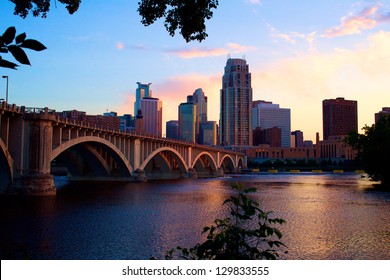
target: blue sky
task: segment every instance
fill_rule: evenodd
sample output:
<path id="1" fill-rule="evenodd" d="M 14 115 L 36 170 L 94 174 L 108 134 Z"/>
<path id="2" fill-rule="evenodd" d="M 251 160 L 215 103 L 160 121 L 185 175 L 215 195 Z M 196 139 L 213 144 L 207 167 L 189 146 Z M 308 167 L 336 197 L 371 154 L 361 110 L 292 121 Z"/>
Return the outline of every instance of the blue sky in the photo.
<path id="1" fill-rule="evenodd" d="M 110 1 L 97 0 L 89 1 L 83 0 L 79 9 L 74 15 L 69 15 L 63 5 L 53 6 L 46 19 L 30 17 L 23 19 L 13 15 L 13 4 L 6 0 L 2 5 L 1 33 L 9 26 L 15 26 L 18 33 L 26 32 L 28 38 L 37 39 L 46 45 L 48 49 L 38 53 L 28 51 L 32 66 L 21 66 L 17 71 L 0 69 L 2 75 L 9 75 L 9 101 L 18 105 L 53 108 L 58 111 L 74 109 L 85 111 L 90 114 L 101 114 L 107 111 L 116 111 L 120 114 L 133 113 L 133 104 L 135 97 L 136 82 L 152 83 L 153 95 L 163 101 L 163 121 L 177 119 L 177 106 L 198 88 L 203 88 L 208 98 L 208 119 L 218 121 L 219 115 L 219 93 L 223 71 L 228 56 L 241 58 L 245 57 L 250 67 L 254 99 L 273 101 L 284 108 L 291 108 L 292 130 L 303 130 L 305 139 L 315 139 L 316 130 L 322 135 L 322 99 L 341 97 L 358 101 L 359 127 L 373 123 L 375 112 L 386 106 L 390 106 L 390 4 L 386 1 L 361 1 L 237 0 L 222 0 L 212 19 L 207 22 L 208 38 L 201 43 L 196 42 L 186 43 L 180 35 L 171 38 L 165 29 L 161 20 L 148 28 L 143 26 L 137 13 L 137 1 L 122 0 Z M 0 96 L 5 95 L 5 79 L 0 80 Z"/>

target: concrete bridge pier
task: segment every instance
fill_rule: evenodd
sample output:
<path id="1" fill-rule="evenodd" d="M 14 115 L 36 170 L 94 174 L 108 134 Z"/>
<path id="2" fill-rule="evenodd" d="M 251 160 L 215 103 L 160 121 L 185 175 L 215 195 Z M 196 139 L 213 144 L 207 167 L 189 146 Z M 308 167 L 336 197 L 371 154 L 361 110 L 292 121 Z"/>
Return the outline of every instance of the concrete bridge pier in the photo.
<path id="1" fill-rule="evenodd" d="M 29 175 L 20 177 L 15 179 L 12 185 L 8 188 L 7 192 L 8 194 L 27 195 L 56 195 L 56 188 L 54 184 L 53 176 L 49 174 L 36 174 L 34 175 Z"/>
<path id="2" fill-rule="evenodd" d="M 23 130 L 22 141 L 21 158 L 22 158 L 20 171 L 15 176 L 14 181 L 8 189 L 8 193 L 12 194 L 35 195 L 56 195 L 56 189 L 53 177 L 50 173 L 50 168 L 52 145 L 52 139 L 53 131 L 52 121 L 48 115 L 44 114 L 37 116 L 34 114 L 34 118 L 29 118 L 29 114 L 26 114 L 25 119 L 25 125 Z"/>
<path id="3" fill-rule="evenodd" d="M 147 179 L 145 171 L 138 168 L 139 169 L 137 169 L 133 172 L 132 177 L 136 180 L 134 181 L 141 182 L 147 182 Z"/>
<path id="4" fill-rule="evenodd" d="M 223 168 L 219 167 L 219 169 L 218 167 L 216 173 L 217 177 L 223 177 L 224 176 L 224 172 Z"/>
<path id="5" fill-rule="evenodd" d="M 193 179 L 197 179 L 197 172 L 195 168 L 189 168 L 188 171 L 188 178 Z"/>

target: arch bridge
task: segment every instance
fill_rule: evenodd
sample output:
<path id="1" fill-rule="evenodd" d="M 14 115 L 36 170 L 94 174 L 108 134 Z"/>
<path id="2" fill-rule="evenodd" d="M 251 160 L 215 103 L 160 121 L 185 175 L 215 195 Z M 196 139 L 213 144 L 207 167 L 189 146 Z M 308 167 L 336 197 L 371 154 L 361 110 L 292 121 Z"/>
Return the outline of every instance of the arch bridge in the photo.
<path id="1" fill-rule="evenodd" d="M 93 180 L 144 181 L 156 179 L 193 178 L 223 176 L 224 173 L 235 173 L 246 167 L 246 158 L 243 154 L 218 148 L 195 144 L 188 142 L 132 133 L 126 133 L 92 126 L 86 123 L 70 121 L 56 116 L 55 111 L 47 108 L 33 108 L 19 107 L 2 102 L 0 109 L 0 193 L 55 194 L 56 190 L 52 174 L 56 172 L 61 172 L 74 180 Z"/>

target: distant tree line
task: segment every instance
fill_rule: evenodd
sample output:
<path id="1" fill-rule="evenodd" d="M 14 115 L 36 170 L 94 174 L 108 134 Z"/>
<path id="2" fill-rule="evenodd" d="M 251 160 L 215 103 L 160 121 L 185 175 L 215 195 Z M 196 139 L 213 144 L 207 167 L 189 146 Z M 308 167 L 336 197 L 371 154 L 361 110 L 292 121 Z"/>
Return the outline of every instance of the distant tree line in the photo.
<path id="1" fill-rule="evenodd" d="M 260 162 L 254 160 L 248 159 L 248 168 L 271 169 L 287 170 L 290 169 L 309 170 L 316 169 L 331 170 L 335 169 L 352 170 L 360 169 L 361 167 L 357 161 L 345 160 L 341 160 L 323 159 L 318 162 L 314 159 L 299 159 L 295 160 L 291 159 L 279 160 L 281 159 L 272 160 L 268 160 Z"/>
<path id="2" fill-rule="evenodd" d="M 360 134 L 356 132 L 351 132 L 345 141 L 357 150 L 357 159 L 369 176 L 371 178 L 375 181 L 380 181 L 383 186 L 390 187 L 390 115 L 383 115 L 376 124 L 369 126 L 366 125 L 363 129 L 364 133 Z"/>

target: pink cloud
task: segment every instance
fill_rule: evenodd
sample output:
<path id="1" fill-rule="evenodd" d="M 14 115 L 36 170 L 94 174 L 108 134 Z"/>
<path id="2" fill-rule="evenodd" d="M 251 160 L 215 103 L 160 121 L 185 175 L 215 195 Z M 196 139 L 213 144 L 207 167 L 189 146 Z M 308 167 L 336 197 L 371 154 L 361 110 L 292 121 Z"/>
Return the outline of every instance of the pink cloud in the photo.
<path id="1" fill-rule="evenodd" d="M 326 32 L 322 35 L 325 37 L 330 38 L 347 35 L 360 34 L 363 30 L 372 29 L 376 27 L 378 22 L 374 19 L 367 18 L 363 17 L 353 17 L 348 19 L 343 19 L 341 25 L 336 27 L 331 28 L 325 31 Z"/>
<path id="2" fill-rule="evenodd" d="M 178 107 L 180 103 L 186 102 L 188 95 L 192 95 L 197 88 L 202 88 L 208 98 L 208 119 L 211 120 L 218 121 L 219 117 L 219 97 L 221 85 L 221 81 L 222 73 L 219 73 L 210 75 L 206 75 L 195 73 L 173 76 L 161 82 L 157 82 L 153 84 L 153 96 L 163 100 L 163 123 L 170 120 L 178 120 Z M 165 130 L 164 126 L 163 130 Z"/>
<path id="3" fill-rule="evenodd" d="M 226 49 L 220 48 L 206 49 L 208 48 L 191 48 L 191 49 L 171 50 L 166 52 L 174 54 L 181 58 L 185 59 L 189 59 L 201 57 L 220 56 L 225 55 L 229 52 Z"/>
<path id="4" fill-rule="evenodd" d="M 298 39 L 301 39 L 305 41 L 309 44 L 310 50 L 314 49 L 314 46 L 315 40 L 317 36 L 317 32 L 315 31 L 308 34 L 304 34 L 296 32 L 284 33 L 279 32 L 278 30 L 269 24 L 267 24 L 271 37 L 278 39 L 282 39 L 282 40 L 294 45 L 298 44 Z"/>
<path id="5" fill-rule="evenodd" d="M 248 46 L 242 45 L 235 43 L 228 43 L 227 46 L 230 53 L 242 53 L 254 51 L 256 50 L 256 47 L 252 46 Z"/>
<path id="6" fill-rule="evenodd" d="M 118 42 L 116 45 L 116 49 L 121 50 L 125 49 L 125 45 L 121 42 Z"/>
<path id="7" fill-rule="evenodd" d="M 168 53 L 170 53 L 184 59 L 190 59 L 203 57 L 224 56 L 230 53 L 234 53 L 233 54 L 249 52 L 256 50 L 256 47 L 252 46 L 248 46 L 242 45 L 235 43 L 228 43 L 225 48 L 189 48 L 178 49 L 165 51 Z"/>
<path id="8" fill-rule="evenodd" d="M 343 17 L 339 26 L 337 26 L 327 29 L 322 36 L 323 37 L 331 38 L 348 35 L 360 34 L 364 30 L 372 29 L 376 27 L 379 23 L 390 22 L 390 14 L 385 14 L 381 13 L 379 4 L 374 6 L 370 7 L 363 10 L 356 15 L 348 16 L 350 17 Z"/>

